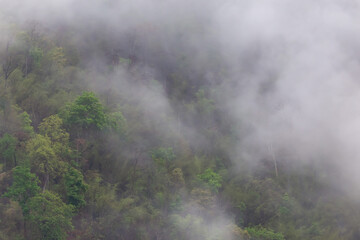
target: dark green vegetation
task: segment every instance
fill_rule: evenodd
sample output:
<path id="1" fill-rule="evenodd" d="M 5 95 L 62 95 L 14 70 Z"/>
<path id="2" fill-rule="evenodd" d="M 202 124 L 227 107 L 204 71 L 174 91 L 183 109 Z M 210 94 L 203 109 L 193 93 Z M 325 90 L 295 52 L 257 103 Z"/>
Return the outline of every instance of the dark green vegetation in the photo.
<path id="1" fill-rule="evenodd" d="M 85 50 L 75 45 L 66 37 L 72 31 L 61 28 L 61 34 L 30 25 L 22 28 L 8 25 L 13 36 L 0 49 L 0 192 L 0 239 L 92 239 L 151 240 L 246 239 L 257 240 L 310 239 L 323 240 L 360 238 L 360 207 L 322 181 L 323 177 L 311 166 L 292 168 L 290 163 L 279 161 L 275 172 L 273 160 L 265 160 L 254 167 L 238 158 L 236 162 L 230 161 L 229 150 L 236 147 L 237 138 L 234 133 L 235 123 L 231 122 L 216 101 L 216 90 L 206 84 L 203 76 L 193 72 L 187 59 L 177 55 L 179 60 L 169 67 L 161 69 L 165 77 L 160 81 L 139 77 L 144 74 L 142 64 L 156 65 L 160 56 L 144 59 L 126 54 L 112 54 L 106 42 L 97 42 Z M 154 95 L 153 100 L 145 103 L 141 100 L 148 92 L 166 95 L 172 110 L 162 111 L 160 100 Z M 88 66 L 87 58 L 96 51 L 104 57 L 101 66 Z M 217 77 L 226 76 L 226 69 L 219 67 Z M 128 78 L 129 82 L 118 79 Z"/>

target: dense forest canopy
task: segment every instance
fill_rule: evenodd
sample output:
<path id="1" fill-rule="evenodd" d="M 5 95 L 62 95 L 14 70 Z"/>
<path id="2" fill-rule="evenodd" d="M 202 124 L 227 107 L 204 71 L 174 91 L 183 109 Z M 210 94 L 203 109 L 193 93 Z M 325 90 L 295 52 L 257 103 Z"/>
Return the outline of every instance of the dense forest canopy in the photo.
<path id="1" fill-rule="evenodd" d="M 38 239 L 205 240 L 303 240 L 360 239 L 359 167 L 360 89 L 358 78 L 360 67 L 358 59 L 360 7 L 357 1 L 313 1 L 309 0 L 286 2 L 279 0 L 199 1 L 104 0 L 0 1 L 0 239 Z"/>

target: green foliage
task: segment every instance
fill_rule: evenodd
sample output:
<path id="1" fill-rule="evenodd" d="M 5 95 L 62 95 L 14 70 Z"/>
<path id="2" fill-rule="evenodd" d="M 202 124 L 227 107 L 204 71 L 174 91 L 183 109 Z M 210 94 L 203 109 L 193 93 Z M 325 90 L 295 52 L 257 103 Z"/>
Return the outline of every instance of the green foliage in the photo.
<path id="1" fill-rule="evenodd" d="M 207 115 L 213 112 L 215 108 L 214 105 L 214 101 L 205 97 L 205 93 L 203 89 L 200 89 L 196 94 L 197 103 L 196 104 L 197 111 L 200 113 Z"/>
<path id="2" fill-rule="evenodd" d="M 25 166 L 18 166 L 13 169 L 13 183 L 6 193 L 3 196 L 8 197 L 19 203 L 22 209 L 24 215 L 26 216 L 28 212 L 28 208 L 27 204 L 29 199 L 34 196 L 35 196 L 39 193 L 40 189 L 39 185 L 39 181 L 36 175 L 30 172 L 30 168 Z"/>
<path id="3" fill-rule="evenodd" d="M 9 204 L 4 202 L 0 203 L 0 223 L 1 221 L 0 228 L 0 239 L 5 240 L 25 240 L 19 230 L 19 228 L 24 220 L 23 213 L 22 215 L 22 210 L 18 202 L 10 200 Z"/>
<path id="4" fill-rule="evenodd" d="M 41 49 L 37 47 L 33 47 L 29 50 L 29 54 L 33 61 L 35 66 L 38 67 L 40 67 L 40 62 L 44 54 L 42 49 Z"/>
<path id="5" fill-rule="evenodd" d="M 131 63 L 131 59 L 119 57 L 119 63 L 125 66 L 129 66 Z"/>
<path id="6" fill-rule="evenodd" d="M 151 156 L 155 163 L 159 165 L 160 166 L 165 167 L 167 170 L 169 167 L 173 160 L 174 161 L 176 157 L 174 153 L 172 148 L 165 148 L 161 147 L 157 149 L 156 149 L 151 152 Z"/>
<path id="7" fill-rule="evenodd" d="M 249 234 L 247 230 L 245 230 L 234 224 L 230 224 L 229 226 L 228 224 L 228 227 L 232 234 L 233 238 L 234 239 L 249 240 L 251 239 Z"/>
<path id="8" fill-rule="evenodd" d="M 184 210 L 184 206 L 183 206 L 184 204 L 182 199 L 180 195 L 175 195 L 173 198 L 172 202 L 170 204 L 170 209 L 175 212 L 179 212 Z"/>
<path id="9" fill-rule="evenodd" d="M 73 228 L 71 220 L 73 213 L 73 209 L 71 205 L 67 205 L 63 203 L 59 196 L 55 194 L 48 191 L 44 191 L 44 192 L 30 199 L 29 204 L 29 220 L 32 224 L 33 228 L 38 229 L 39 239 L 50 240 L 59 240 L 66 239 L 68 230 L 69 231 Z"/>
<path id="10" fill-rule="evenodd" d="M 266 179 L 260 179 L 262 180 L 255 179 L 248 182 L 245 187 L 245 194 L 244 201 L 246 206 L 245 213 L 245 217 L 247 221 L 251 222 L 255 225 L 262 225 L 268 222 L 278 220 L 279 216 L 279 209 L 283 203 L 282 199 L 284 195 L 281 188 L 276 184 L 273 179 L 268 178 Z"/>
<path id="11" fill-rule="evenodd" d="M 46 137 L 50 138 L 51 141 L 55 143 L 66 144 L 64 145 L 68 144 L 69 140 L 69 135 L 62 127 L 63 122 L 61 118 L 56 115 L 51 115 L 43 120 L 41 124 L 39 126 L 39 133 Z"/>
<path id="12" fill-rule="evenodd" d="M 55 172 L 58 160 L 57 162 L 57 157 L 52 147 L 51 146 L 51 142 L 49 138 L 38 134 L 28 142 L 26 147 L 31 164 L 33 167 L 39 170 L 39 173 Z"/>
<path id="13" fill-rule="evenodd" d="M 26 146 L 26 148 L 30 162 L 31 168 L 40 176 L 43 183 L 43 188 L 46 188 L 50 180 L 62 175 L 65 170 L 65 166 L 63 162 L 61 162 L 56 154 L 56 152 L 53 148 L 49 137 L 44 136 L 39 134 L 38 133 L 35 137 L 29 140 Z"/>
<path id="14" fill-rule="evenodd" d="M 20 116 L 20 117 L 22 124 L 22 128 L 27 134 L 32 135 L 34 134 L 34 130 L 32 126 L 31 127 L 32 122 L 28 113 L 27 112 L 23 112 Z"/>
<path id="15" fill-rule="evenodd" d="M 200 207 L 204 208 L 205 209 L 213 209 L 215 206 L 215 198 L 212 192 L 208 189 L 198 188 L 193 188 L 191 192 L 191 196 L 194 203 L 195 203 Z"/>
<path id="16" fill-rule="evenodd" d="M 251 238 L 251 240 L 285 240 L 284 235 L 280 233 L 276 233 L 271 229 L 269 229 L 259 226 L 255 227 L 250 227 L 246 228 L 246 231 L 250 234 Z"/>
<path id="17" fill-rule="evenodd" d="M 69 167 L 69 168 L 65 175 L 65 187 L 67 198 L 68 203 L 71 204 L 77 208 L 79 208 L 83 206 L 85 206 L 86 202 L 85 201 L 85 193 L 88 187 L 88 186 L 84 181 L 82 173 L 76 169 L 72 167 Z"/>
<path id="18" fill-rule="evenodd" d="M 68 133 L 62 128 L 63 122 L 61 118 L 59 116 L 55 115 L 51 115 L 43 120 L 39 126 L 39 133 L 41 134 L 50 140 L 52 148 L 57 156 L 64 158 L 68 157 L 71 151 L 70 152 L 69 143 L 69 133 Z"/>
<path id="19" fill-rule="evenodd" d="M 1 162 L 5 165 L 4 170 L 11 169 L 13 167 L 14 167 L 16 160 L 16 146 L 17 142 L 16 138 L 15 138 L 9 134 L 3 134 L 5 135 L 1 138 L 0 139 L 0 158 Z"/>
<path id="20" fill-rule="evenodd" d="M 185 181 L 183 176 L 183 172 L 182 172 L 181 168 L 176 168 L 174 169 L 173 169 L 170 176 L 171 180 L 172 183 L 177 187 L 183 187 L 185 185 Z"/>
<path id="21" fill-rule="evenodd" d="M 282 198 L 281 204 L 279 208 L 279 215 L 284 218 L 291 217 L 291 213 L 295 210 L 296 207 L 294 201 L 289 195 L 288 193 L 285 193 Z"/>
<path id="22" fill-rule="evenodd" d="M 59 47 L 56 47 L 52 49 L 48 52 L 48 58 L 50 59 L 51 63 L 59 67 L 64 67 L 66 63 L 67 60 L 66 59 L 63 48 Z"/>
<path id="23" fill-rule="evenodd" d="M 206 234 L 205 230 L 202 226 L 203 222 L 202 218 L 198 216 L 190 214 L 185 215 L 187 216 L 182 216 L 177 214 L 173 214 L 173 215 L 169 217 L 173 227 L 173 231 L 171 237 L 173 239 L 185 240 L 186 239 L 205 239 L 205 234 Z"/>
<path id="24" fill-rule="evenodd" d="M 118 133 L 123 136 L 126 135 L 127 129 L 127 123 L 125 118 L 121 112 L 115 112 L 107 115 L 107 127 L 112 131 L 114 131 Z"/>
<path id="25" fill-rule="evenodd" d="M 213 170 L 209 168 L 207 169 L 206 169 L 204 173 L 199 175 L 198 176 L 200 180 L 201 180 L 210 186 L 210 187 L 214 192 L 218 192 L 219 188 L 221 188 L 222 184 L 222 180 L 223 181 L 221 176 L 213 171 Z"/>
<path id="26" fill-rule="evenodd" d="M 106 125 L 107 121 L 103 106 L 102 105 L 99 100 L 93 92 L 83 92 L 82 95 L 77 98 L 74 103 L 69 106 L 65 115 L 65 123 L 68 125 L 80 128 L 84 130 L 93 129 L 97 129 L 102 130 Z"/>
<path id="27" fill-rule="evenodd" d="M 94 178 L 89 181 L 89 187 L 86 193 L 86 201 L 88 205 L 91 215 L 95 218 L 109 214 L 117 208 L 116 191 L 115 187 L 105 183 L 102 180 L 99 176 L 95 176 Z"/>

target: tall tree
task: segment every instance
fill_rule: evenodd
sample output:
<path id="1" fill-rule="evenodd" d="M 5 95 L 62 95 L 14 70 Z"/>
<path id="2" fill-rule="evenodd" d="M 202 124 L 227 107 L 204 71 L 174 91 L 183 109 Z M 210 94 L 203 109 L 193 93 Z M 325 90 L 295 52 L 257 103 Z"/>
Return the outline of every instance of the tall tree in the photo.
<path id="1" fill-rule="evenodd" d="M 21 207 L 23 215 L 25 219 L 23 223 L 24 223 L 24 235 L 27 239 L 27 229 L 26 220 L 29 215 L 29 200 L 40 192 L 40 187 L 38 186 L 39 180 L 36 175 L 30 172 L 30 168 L 26 166 L 16 166 L 13 171 L 13 183 L 6 193 L 3 196 L 8 197 L 15 201 L 17 201 Z"/>
<path id="2" fill-rule="evenodd" d="M 47 188 L 50 178 L 54 179 L 56 177 L 61 175 L 64 171 L 64 163 L 58 159 L 58 157 L 52 147 L 50 139 L 48 137 L 38 134 L 28 142 L 26 147 L 30 161 L 32 169 L 38 173 L 41 178 L 43 185 L 43 191 Z"/>
<path id="3" fill-rule="evenodd" d="M 6 170 L 10 169 L 16 165 L 16 147 L 17 139 L 12 136 L 8 134 L 6 134 L 1 138 L 0 139 L 0 160 L 3 162 L 4 166 L 4 170 Z"/>
<path id="4" fill-rule="evenodd" d="M 67 198 L 68 203 L 71 204 L 77 208 L 79 208 L 85 205 L 86 204 L 85 199 L 85 193 L 88 187 L 88 186 L 84 181 L 82 173 L 76 169 L 72 167 L 69 167 L 68 170 L 65 175 L 65 186 Z"/>
<path id="5" fill-rule="evenodd" d="M 3 196 L 8 197 L 18 202 L 22 209 L 24 216 L 26 216 L 28 210 L 27 205 L 29 199 L 39 193 L 40 189 L 39 185 L 39 180 L 36 175 L 30 172 L 30 168 L 26 166 L 18 166 L 13 169 L 13 183 L 6 193 Z"/>
<path id="6" fill-rule="evenodd" d="M 75 102 L 70 105 L 65 113 L 65 123 L 70 126 L 76 128 L 83 130 L 100 130 L 104 128 L 106 124 L 106 116 L 102 105 L 99 100 L 93 92 L 83 92 L 83 94 L 76 99 Z"/>
<path id="7" fill-rule="evenodd" d="M 62 119 L 57 115 L 51 115 L 43 120 L 39 126 L 39 133 L 48 138 L 49 138 L 53 149 L 58 156 L 63 159 L 69 156 L 69 155 L 71 151 L 69 145 L 69 133 L 65 131 L 62 127 L 63 123 Z"/>
<path id="8" fill-rule="evenodd" d="M 59 196 L 48 191 L 44 191 L 44 192 L 32 198 L 29 202 L 29 219 L 32 224 L 32 227 L 38 231 L 38 239 L 49 240 L 59 240 L 66 239 L 68 231 L 72 230 L 73 226 L 71 221 L 73 209 L 71 205 L 67 205 L 61 200 Z"/>

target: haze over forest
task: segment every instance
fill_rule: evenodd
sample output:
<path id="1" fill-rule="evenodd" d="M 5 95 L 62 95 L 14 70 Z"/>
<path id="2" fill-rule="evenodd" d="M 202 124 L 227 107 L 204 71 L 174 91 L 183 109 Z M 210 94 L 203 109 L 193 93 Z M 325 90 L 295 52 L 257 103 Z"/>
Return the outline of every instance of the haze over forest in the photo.
<path id="1" fill-rule="evenodd" d="M 210 0 L 184 1 L 166 0 L 52 0 L 0 1 L 0 239 L 44 239 L 199 240 L 240 239 L 255 240 L 312 239 L 317 240 L 360 239 L 360 52 L 360 1 L 306 0 L 289 2 L 280 0 Z"/>

